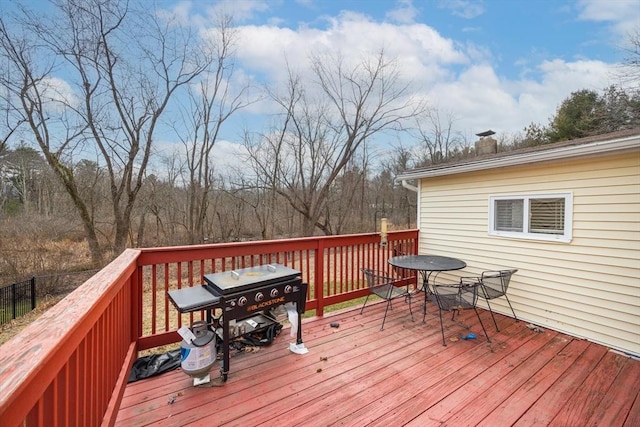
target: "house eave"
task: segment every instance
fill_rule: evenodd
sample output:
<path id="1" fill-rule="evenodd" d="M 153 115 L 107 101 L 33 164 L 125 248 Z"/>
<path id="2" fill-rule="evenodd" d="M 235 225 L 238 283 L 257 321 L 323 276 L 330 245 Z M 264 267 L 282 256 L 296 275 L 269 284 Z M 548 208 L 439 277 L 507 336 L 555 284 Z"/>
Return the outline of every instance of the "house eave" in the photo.
<path id="1" fill-rule="evenodd" d="M 404 181 L 450 175 L 509 167 L 529 164 L 550 162 L 609 154 L 633 151 L 638 151 L 640 147 L 640 131 L 634 134 L 612 139 L 605 139 L 594 142 L 563 145 L 555 148 L 537 150 L 498 156 L 485 157 L 481 159 L 474 159 L 458 163 L 438 165 L 427 168 L 407 172 L 397 176 L 396 181 Z"/>

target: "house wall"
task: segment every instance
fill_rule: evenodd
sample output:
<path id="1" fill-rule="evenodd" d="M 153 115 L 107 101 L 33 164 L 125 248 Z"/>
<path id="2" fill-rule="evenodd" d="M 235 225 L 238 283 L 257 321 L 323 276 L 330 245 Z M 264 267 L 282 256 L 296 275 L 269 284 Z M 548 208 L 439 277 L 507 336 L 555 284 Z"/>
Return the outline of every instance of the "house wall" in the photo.
<path id="1" fill-rule="evenodd" d="M 484 269 L 519 268 L 512 280 L 508 293 L 517 316 L 528 322 L 581 337 L 636 355 L 640 355 L 640 151 L 631 153 L 602 156 L 595 158 L 505 168 L 422 179 L 420 183 L 419 202 L 420 253 L 454 256 L 467 262 L 468 268 L 455 273 L 459 275 L 478 274 Z M 488 236 L 489 195 L 543 193 L 573 192 L 573 240 L 569 243 L 548 242 Z M 511 316 L 507 303 L 500 299 L 491 305 L 495 310 Z"/>

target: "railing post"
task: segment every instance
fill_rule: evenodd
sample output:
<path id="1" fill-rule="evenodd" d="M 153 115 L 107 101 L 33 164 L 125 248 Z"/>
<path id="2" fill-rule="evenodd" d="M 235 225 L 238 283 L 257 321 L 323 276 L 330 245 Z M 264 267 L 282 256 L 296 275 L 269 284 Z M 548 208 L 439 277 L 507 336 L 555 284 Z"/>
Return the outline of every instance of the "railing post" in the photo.
<path id="1" fill-rule="evenodd" d="M 316 316 L 323 316 L 324 306 L 324 269 L 325 239 L 321 238 L 318 241 L 317 252 L 314 257 L 315 261 L 314 294 L 317 300 Z"/>
<path id="2" fill-rule="evenodd" d="M 138 341 L 142 335 L 143 326 L 142 311 L 142 294 L 143 272 L 143 267 L 136 263 L 136 271 L 132 276 L 130 281 L 131 315 L 130 323 L 131 331 L 131 341 Z"/>

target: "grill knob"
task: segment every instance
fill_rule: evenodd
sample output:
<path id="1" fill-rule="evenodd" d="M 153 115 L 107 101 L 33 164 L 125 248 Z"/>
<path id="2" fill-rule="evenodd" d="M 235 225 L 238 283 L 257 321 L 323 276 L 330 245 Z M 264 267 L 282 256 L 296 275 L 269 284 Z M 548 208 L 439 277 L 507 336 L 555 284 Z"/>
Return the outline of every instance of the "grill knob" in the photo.
<path id="1" fill-rule="evenodd" d="M 286 285 L 284 289 L 284 292 L 288 294 L 289 293 L 291 293 L 293 289 L 291 285 Z"/>
<path id="2" fill-rule="evenodd" d="M 271 290 L 270 295 L 273 298 L 277 297 L 279 293 L 278 289 L 275 288 Z"/>
<path id="3" fill-rule="evenodd" d="M 264 298 L 264 294 L 263 296 L 262 292 L 257 292 L 259 293 L 256 293 L 255 297 L 255 301 L 258 302 L 262 301 Z"/>
<path id="4" fill-rule="evenodd" d="M 247 298 L 244 296 L 243 296 L 239 298 L 238 303 L 239 306 L 244 306 L 247 302 Z"/>

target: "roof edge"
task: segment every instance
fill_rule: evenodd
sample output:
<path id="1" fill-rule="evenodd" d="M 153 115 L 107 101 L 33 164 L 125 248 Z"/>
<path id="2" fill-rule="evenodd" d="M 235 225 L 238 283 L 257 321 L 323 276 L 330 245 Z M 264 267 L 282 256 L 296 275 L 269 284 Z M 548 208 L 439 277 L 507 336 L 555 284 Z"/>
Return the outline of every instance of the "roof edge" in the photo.
<path id="1" fill-rule="evenodd" d="M 625 132 L 623 137 L 620 132 L 612 134 L 602 135 L 602 139 L 594 141 L 593 137 L 580 140 L 564 141 L 555 146 L 542 146 L 545 148 L 534 150 L 529 149 L 515 151 L 500 155 L 483 156 L 482 158 L 472 158 L 462 162 L 442 164 L 406 172 L 398 175 L 395 181 L 410 180 L 449 175 L 528 164 L 594 156 L 602 154 L 628 151 L 640 148 L 640 129 L 635 129 L 633 133 Z"/>

